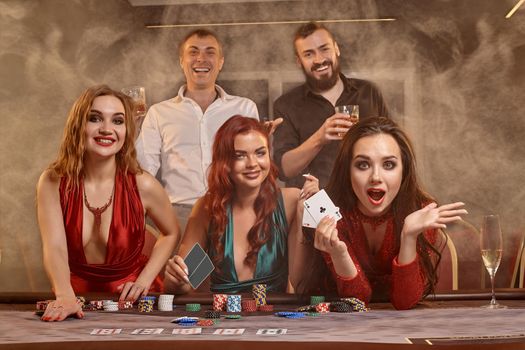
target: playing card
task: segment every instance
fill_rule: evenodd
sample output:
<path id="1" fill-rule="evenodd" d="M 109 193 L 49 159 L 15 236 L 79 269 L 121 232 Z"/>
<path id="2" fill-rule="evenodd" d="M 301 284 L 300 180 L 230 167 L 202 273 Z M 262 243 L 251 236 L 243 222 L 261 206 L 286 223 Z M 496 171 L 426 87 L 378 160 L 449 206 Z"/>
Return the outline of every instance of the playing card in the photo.
<path id="1" fill-rule="evenodd" d="M 199 244 L 200 243 L 196 243 L 192 248 L 184 260 L 185 263 L 188 268 L 188 277 L 191 286 L 195 289 L 197 289 L 201 283 L 205 280 L 214 269 L 214 265 L 209 257 Z"/>
<path id="2" fill-rule="evenodd" d="M 318 192 L 304 202 L 304 205 L 310 215 L 315 222 L 315 228 L 322 218 L 328 215 L 333 217 L 337 221 L 342 217 L 339 210 L 332 201 L 327 194 L 324 189 Z"/>
<path id="3" fill-rule="evenodd" d="M 317 224 L 306 208 L 306 206 L 304 206 L 302 224 L 302 226 L 306 227 L 315 228 L 317 227 Z"/>

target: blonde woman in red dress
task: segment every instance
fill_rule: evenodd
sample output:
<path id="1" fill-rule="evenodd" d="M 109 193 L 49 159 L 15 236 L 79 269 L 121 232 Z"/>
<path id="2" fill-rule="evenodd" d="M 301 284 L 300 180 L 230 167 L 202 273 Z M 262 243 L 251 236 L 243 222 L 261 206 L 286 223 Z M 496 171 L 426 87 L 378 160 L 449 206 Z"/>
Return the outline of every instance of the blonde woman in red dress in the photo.
<path id="1" fill-rule="evenodd" d="M 103 85 L 88 88 L 77 100 L 69 113 L 58 157 L 40 177 L 37 188 L 37 216 L 43 243 L 44 264 L 57 299 L 50 303 L 41 319 L 45 321 L 61 321 L 69 315 L 82 317 L 83 313 L 75 298 L 78 293 L 91 292 L 106 292 L 119 293 L 121 300 L 135 300 L 151 291 L 162 291 L 162 280 L 157 276 L 170 256 L 180 235 L 177 221 L 168 198 L 159 182 L 152 175 L 142 171 L 137 162 L 134 144 L 135 127 L 130 99 L 123 94 Z M 145 240 L 145 214 L 152 218 L 161 233 L 154 246 L 149 258 L 143 253 Z"/>

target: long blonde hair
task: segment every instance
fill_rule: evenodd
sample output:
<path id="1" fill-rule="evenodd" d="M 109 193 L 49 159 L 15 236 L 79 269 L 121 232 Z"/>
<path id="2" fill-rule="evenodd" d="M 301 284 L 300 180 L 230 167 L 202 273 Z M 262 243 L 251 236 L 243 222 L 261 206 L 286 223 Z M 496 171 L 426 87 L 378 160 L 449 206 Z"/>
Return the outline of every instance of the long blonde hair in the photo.
<path id="1" fill-rule="evenodd" d="M 142 171 L 136 159 L 136 152 L 134 144 L 135 128 L 133 109 L 133 102 L 129 97 L 122 93 L 114 90 L 106 85 L 97 85 L 86 89 L 78 98 L 73 105 L 68 115 L 60 148 L 58 155 L 55 161 L 51 163 L 48 169 L 52 171 L 53 176 L 67 178 L 67 189 L 78 185 L 80 177 L 83 176 L 85 147 L 85 130 L 86 124 L 93 102 L 97 96 L 113 96 L 119 99 L 123 105 L 125 113 L 126 136 L 123 146 L 116 156 L 117 169 L 124 172 L 141 173 Z"/>

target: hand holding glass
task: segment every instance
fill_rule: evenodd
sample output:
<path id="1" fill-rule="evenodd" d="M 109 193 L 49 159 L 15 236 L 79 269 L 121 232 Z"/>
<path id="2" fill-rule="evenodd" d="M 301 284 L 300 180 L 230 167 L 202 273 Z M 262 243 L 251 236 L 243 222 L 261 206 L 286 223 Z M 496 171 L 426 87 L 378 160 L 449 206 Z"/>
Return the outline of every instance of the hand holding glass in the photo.
<path id="1" fill-rule="evenodd" d="M 484 215 L 480 235 L 480 246 L 483 262 L 490 276 L 491 284 L 492 298 L 490 304 L 484 307 L 494 309 L 499 308 L 505 308 L 505 306 L 500 305 L 496 300 L 494 283 L 495 285 L 495 276 L 501 261 L 503 248 L 502 234 L 498 215 Z"/>
<path id="2" fill-rule="evenodd" d="M 359 105 L 341 105 L 335 107 L 335 112 L 347 115 L 351 116 L 350 117 L 350 121 L 355 124 L 359 121 Z"/>

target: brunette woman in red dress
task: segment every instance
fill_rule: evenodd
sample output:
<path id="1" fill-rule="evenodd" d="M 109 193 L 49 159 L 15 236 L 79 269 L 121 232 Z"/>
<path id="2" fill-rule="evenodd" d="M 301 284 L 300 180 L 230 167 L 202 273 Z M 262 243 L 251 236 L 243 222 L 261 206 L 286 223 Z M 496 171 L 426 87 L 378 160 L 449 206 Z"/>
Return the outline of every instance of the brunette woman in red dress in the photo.
<path id="1" fill-rule="evenodd" d="M 366 119 L 353 126 L 344 137 L 327 189 L 328 194 L 340 210 L 342 217 L 337 223 L 334 218 L 326 217 L 321 220 L 315 232 L 314 247 L 321 253 L 335 283 L 338 295 L 342 297 L 356 297 L 368 303 L 372 298 L 377 300 L 388 299 L 396 309 L 408 309 L 414 307 L 423 296 L 432 292 L 437 279 L 436 272 L 444 243 L 437 231 L 467 213 L 462 202 L 458 202 L 439 206 L 431 197 L 422 190 L 417 180 L 414 153 L 408 137 L 391 119 L 376 117 Z"/>
<path id="2" fill-rule="evenodd" d="M 151 291 L 162 291 L 162 282 L 158 275 L 167 260 L 170 256 L 180 235 L 177 221 L 168 198 L 161 185 L 152 175 L 142 171 L 137 162 L 134 144 L 135 127 L 132 102 L 127 96 L 102 85 L 88 88 L 77 100 L 69 113 L 58 157 L 41 176 L 37 188 L 37 216 L 43 243 L 44 264 L 57 299 L 50 303 L 41 319 L 45 321 L 60 321 L 69 315 L 84 316 L 75 295 L 86 292 L 111 292 L 120 294 L 120 300 L 135 300 Z M 161 233 L 156 242 L 149 258 L 143 254 L 145 239 L 145 215 L 151 217 Z"/>

